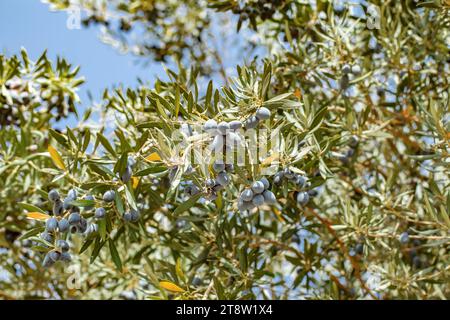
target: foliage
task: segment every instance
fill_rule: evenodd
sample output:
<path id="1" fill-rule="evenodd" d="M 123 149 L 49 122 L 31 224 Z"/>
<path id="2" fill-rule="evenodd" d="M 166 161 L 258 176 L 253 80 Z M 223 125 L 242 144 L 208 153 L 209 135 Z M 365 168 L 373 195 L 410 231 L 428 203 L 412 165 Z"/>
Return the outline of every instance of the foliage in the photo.
<path id="1" fill-rule="evenodd" d="M 149 37 L 156 37 L 165 54 L 179 62 L 151 87 L 106 89 L 102 98 L 100 125 L 92 125 L 92 109 L 87 109 L 79 125 L 59 132 L 53 129 L 46 103 L 39 99 L 31 105 L 11 106 L 5 82 L 15 76 L 26 80 L 31 72 L 32 83 L 54 85 L 51 96 L 65 96 L 72 111 L 76 88 L 82 81 L 76 77 L 77 71 L 61 59 L 54 70 L 44 56 L 32 64 L 24 54 L 22 64 L 17 57 L 1 58 L 2 107 L 12 111 L 23 110 L 15 120 L 1 123 L 0 180 L 3 186 L 1 198 L 4 251 L 0 258 L 9 279 L 3 280 L 1 295 L 8 298 L 50 297 L 101 298 L 251 299 L 319 299 L 446 299 L 449 295 L 450 193 L 448 163 L 449 119 L 448 6 L 445 2 L 375 1 L 365 2 L 351 9 L 326 1 L 244 1 L 209 0 L 183 2 L 194 11 L 192 15 L 177 15 L 178 1 L 121 1 L 110 6 L 93 7 L 94 1 L 82 2 L 98 20 L 112 28 L 99 12 L 119 12 L 131 25 L 142 22 Z M 214 75 L 207 85 L 200 64 L 213 53 L 201 50 L 209 43 L 194 42 L 184 25 L 215 17 L 218 11 L 239 15 L 235 30 L 253 29 L 260 45 L 271 53 L 238 66 L 232 77 L 222 70 L 228 81 L 218 87 Z M 259 154 L 254 162 L 234 163 L 234 171 L 227 171 L 232 183 L 220 189 L 207 181 L 218 176 L 214 168 L 217 158 L 205 152 L 214 138 L 201 130 L 207 120 L 248 123 L 263 108 L 270 110 L 270 119 L 257 121 L 257 132 L 269 131 L 273 139 L 246 142 L 245 160 L 250 160 L 252 143 L 259 147 L 272 146 L 267 154 Z M 52 235 L 69 240 L 72 262 L 41 266 L 46 253 L 61 251 L 56 241 L 39 236 L 53 212 L 54 202 L 46 199 L 53 188 L 69 201 L 64 217 L 80 211 L 87 224 L 83 235 L 57 232 Z M 243 191 L 265 175 L 278 202 L 259 205 L 250 210 L 239 210 Z M 50 1 L 58 9 L 68 8 L 69 1 Z M 182 48 L 189 50 L 189 62 L 180 63 Z M 92 207 L 105 209 L 106 216 L 99 218 Z M 81 268 L 76 280 L 69 268 L 75 266 Z M 112 202 L 104 197 L 106 191 L 115 190 Z M 380 13 L 374 26 L 371 19 L 374 8 Z M 67 283 L 74 279 L 82 287 L 74 289 Z M 173 19 L 155 19 L 154 11 Z M 213 27 L 205 21 L 202 33 Z M 156 54 L 153 48 L 140 54 Z M 192 53 L 204 52 L 205 58 Z"/>

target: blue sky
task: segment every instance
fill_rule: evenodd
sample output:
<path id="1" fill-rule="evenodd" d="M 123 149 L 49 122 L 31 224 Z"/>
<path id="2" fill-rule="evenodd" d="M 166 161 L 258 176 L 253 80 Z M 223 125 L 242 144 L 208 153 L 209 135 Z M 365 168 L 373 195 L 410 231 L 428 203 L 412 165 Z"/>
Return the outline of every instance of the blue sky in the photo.
<path id="1" fill-rule="evenodd" d="M 100 100 L 103 88 L 110 88 L 114 85 L 123 84 L 129 86 L 137 85 L 137 78 L 148 81 L 154 80 L 156 75 L 165 74 L 160 63 L 153 63 L 145 66 L 141 63 L 137 64 L 138 60 L 135 56 L 121 54 L 108 45 L 102 43 L 98 37 L 100 30 L 94 27 L 70 30 L 65 26 L 69 15 L 65 12 L 51 12 L 48 5 L 43 3 L 39 0 L 0 0 L 0 52 L 8 55 L 20 53 L 20 48 L 25 47 L 31 59 L 36 60 L 44 50 L 48 48 L 48 55 L 54 62 L 57 55 L 67 58 L 71 64 L 81 66 L 80 75 L 85 76 L 86 82 L 79 91 L 82 101 L 87 102 L 87 91 L 91 91 L 95 100 Z"/>
<path id="2" fill-rule="evenodd" d="M 52 12 L 49 5 L 37 0 L 0 0 L 0 53 L 9 56 L 20 53 L 22 47 L 26 49 L 30 58 L 35 61 L 47 49 L 47 56 L 54 62 L 57 56 L 65 57 L 73 66 L 81 66 L 79 76 L 83 76 L 86 81 L 79 89 L 81 104 L 77 107 L 81 116 L 84 109 L 91 105 L 88 92 L 90 92 L 95 102 L 100 102 L 104 89 L 110 89 L 119 85 L 127 87 L 134 87 L 138 85 L 138 78 L 151 87 L 157 77 L 166 79 L 166 73 L 161 63 L 152 61 L 151 58 L 139 58 L 131 54 L 122 54 L 114 48 L 100 40 L 101 30 L 94 25 L 88 28 L 72 29 L 67 28 L 70 13 L 63 11 Z M 253 32 L 243 30 L 237 35 L 234 28 L 225 29 L 221 27 L 211 29 L 217 37 L 222 56 L 228 75 L 235 75 L 235 64 L 252 60 L 254 54 L 265 55 L 265 50 L 261 49 L 255 51 L 250 55 L 240 46 L 246 43 L 243 35 L 252 36 Z M 78 122 L 73 115 L 67 119 L 53 125 L 62 130 L 66 125 L 75 126 Z M 199 90 L 205 89 L 209 79 L 199 79 Z M 213 77 L 216 87 L 224 83 L 222 77 Z M 227 41 L 223 41 L 222 32 L 231 37 Z M 169 63 L 168 67 L 175 67 Z"/>

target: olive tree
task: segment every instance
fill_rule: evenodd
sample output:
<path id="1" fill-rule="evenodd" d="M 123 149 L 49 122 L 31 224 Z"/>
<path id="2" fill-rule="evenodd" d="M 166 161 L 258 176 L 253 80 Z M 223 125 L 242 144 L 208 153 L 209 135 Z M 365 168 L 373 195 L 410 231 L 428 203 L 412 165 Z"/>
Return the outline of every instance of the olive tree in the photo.
<path id="1" fill-rule="evenodd" d="M 101 23 L 105 28 L 104 39 L 146 58 L 170 63 L 152 87 L 142 83 L 137 87 L 106 90 L 98 103 L 81 112 L 77 104 L 78 70 L 60 59 L 54 68 L 44 55 L 34 64 L 23 51 L 22 57 L 2 57 L 0 61 L 2 119 L 0 169 L 3 236 L 1 294 L 3 298 L 182 299 L 443 299 L 449 296 L 450 197 L 448 164 L 449 150 L 449 6 L 447 1 L 371 1 L 345 5 L 337 1 L 242 1 L 220 0 L 194 1 L 47 1 L 54 10 L 81 8 L 84 24 Z M 234 71 L 227 70 L 221 51 L 212 45 L 213 41 L 239 42 Z M 79 117 L 78 125 L 56 131 L 56 125 L 71 111 Z M 128 33 L 144 28 L 146 35 L 136 44 Z"/>

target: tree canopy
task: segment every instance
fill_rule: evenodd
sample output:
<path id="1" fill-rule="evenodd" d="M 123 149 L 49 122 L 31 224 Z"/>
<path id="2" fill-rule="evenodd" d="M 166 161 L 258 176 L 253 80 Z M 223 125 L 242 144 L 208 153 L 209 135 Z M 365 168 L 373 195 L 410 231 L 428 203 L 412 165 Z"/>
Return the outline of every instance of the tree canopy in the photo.
<path id="1" fill-rule="evenodd" d="M 166 72 L 151 85 L 106 89 L 93 105 L 82 108 L 77 93 L 84 81 L 78 69 L 61 57 L 53 64 L 43 52 L 42 57 L 29 58 L 24 48 L 20 57 L 0 55 L 0 284 L 0 298 L 125 299 L 444 299 L 450 296 L 449 82 L 450 66 L 449 1 L 344 1 L 126 0 L 46 0 L 52 10 L 80 11 L 82 26 L 102 25 L 102 40 L 123 51 L 135 53 L 140 59 L 165 63 Z M 67 127 L 64 119 L 73 113 L 79 124 Z"/>

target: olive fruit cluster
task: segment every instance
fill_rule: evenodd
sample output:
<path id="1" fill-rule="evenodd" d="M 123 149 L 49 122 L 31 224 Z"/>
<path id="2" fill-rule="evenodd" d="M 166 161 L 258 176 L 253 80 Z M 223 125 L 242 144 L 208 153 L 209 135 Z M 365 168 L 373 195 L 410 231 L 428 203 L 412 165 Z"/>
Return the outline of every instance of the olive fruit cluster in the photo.
<path id="1" fill-rule="evenodd" d="M 234 171 L 234 164 L 225 164 L 217 161 L 213 163 L 212 168 L 217 175 L 215 179 L 211 178 L 206 180 L 205 184 L 208 191 L 207 194 L 208 194 L 207 198 L 210 200 L 215 200 L 217 197 L 217 193 L 221 190 L 225 188 L 231 181 L 229 174 Z"/>
<path id="2" fill-rule="evenodd" d="M 251 187 L 244 189 L 240 195 L 238 201 L 238 208 L 241 212 L 246 210 L 250 210 L 256 207 L 260 206 L 264 204 L 275 204 L 277 200 L 273 192 L 269 190 L 270 184 L 268 180 L 264 177 L 259 180 L 252 183 Z"/>
<path id="3" fill-rule="evenodd" d="M 225 147 L 226 151 L 231 151 L 233 147 L 241 142 L 241 138 L 236 131 L 242 128 L 242 122 L 236 120 L 229 122 L 221 121 L 223 122 L 218 123 L 213 119 L 208 119 L 204 124 L 203 129 L 213 137 L 214 137 L 210 148 L 217 151 L 221 150 Z"/>
<path id="4" fill-rule="evenodd" d="M 270 110 L 264 107 L 261 107 L 257 110 L 255 115 L 248 118 L 244 123 L 245 130 L 246 129 L 253 129 L 257 127 L 260 121 L 262 121 L 266 120 L 270 118 L 271 114 Z"/>
<path id="5" fill-rule="evenodd" d="M 70 262 L 71 260 L 71 256 L 69 252 L 70 247 L 67 241 L 60 239 L 62 240 L 57 240 L 55 245 L 55 249 L 48 252 L 45 256 L 42 265 L 45 267 L 49 267 L 56 263 L 58 261 L 66 262 Z"/>
<path id="6" fill-rule="evenodd" d="M 298 174 L 294 172 L 288 168 L 286 168 L 274 174 L 273 182 L 275 185 L 279 185 L 283 183 L 282 182 L 287 180 L 292 182 L 300 188 L 305 188 L 309 187 L 310 182 L 309 184 L 308 178 L 300 174 Z"/>
<path id="7" fill-rule="evenodd" d="M 217 175 L 215 181 L 218 184 L 224 187 L 225 187 L 229 184 L 231 180 L 228 174 L 234 171 L 234 165 L 232 164 L 226 164 L 215 161 L 212 167 L 214 172 L 218 174 Z"/>
<path id="8" fill-rule="evenodd" d="M 66 262 L 72 260 L 68 251 L 70 247 L 66 239 L 69 233 L 73 234 L 78 233 L 88 237 L 94 234 L 98 233 L 98 225 L 94 222 L 89 222 L 86 218 L 81 215 L 79 207 L 73 203 L 78 197 L 77 191 L 74 189 L 69 190 L 66 197 L 63 201 L 58 191 L 54 189 L 48 193 L 49 200 L 53 205 L 53 216 L 47 219 L 45 223 L 45 231 L 40 234 L 40 238 L 52 245 L 53 249 L 46 254 L 43 263 L 43 267 L 49 267 L 58 261 L 62 261 Z M 140 217 L 140 213 L 136 210 L 132 209 L 124 213 L 123 218 L 126 222 L 137 222 Z M 96 207 L 92 220 L 98 221 L 106 218 L 106 209 L 103 207 Z M 102 197 L 104 203 L 110 203 L 114 201 L 116 194 L 114 190 L 107 190 Z M 96 201 L 94 197 L 88 194 L 84 196 L 84 200 Z M 95 206 L 84 206 L 85 211 L 93 210 Z"/>
<path id="9" fill-rule="evenodd" d="M 84 233 L 88 228 L 88 221 L 80 215 L 80 209 L 71 203 L 77 199 L 77 191 L 74 189 L 69 190 L 65 199 L 62 200 L 57 190 L 54 189 L 49 192 L 48 197 L 53 204 L 53 211 L 54 217 L 49 218 L 46 222 L 46 230 L 42 236 L 45 240 L 46 236 L 45 233 L 50 234 L 58 232 L 65 233 L 69 232 L 74 233 Z M 83 198 L 86 200 L 95 200 L 92 195 L 87 195 Z M 84 209 L 88 211 L 93 209 L 93 206 L 88 206 Z M 59 219 L 55 217 L 62 217 Z"/>
<path id="10" fill-rule="evenodd" d="M 195 196 L 197 194 L 201 191 L 199 187 L 196 185 L 190 180 L 188 182 L 187 180 L 183 186 L 184 187 L 184 191 L 187 195 L 191 196 Z"/>
<path id="11" fill-rule="evenodd" d="M 139 211 L 138 211 L 134 209 L 130 209 L 130 210 L 124 213 L 123 215 L 123 219 L 127 222 L 136 222 L 140 219 L 140 215 Z"/>
<path id="12" fill-rule="evenodd" d="M 294 183 L 297 188 L 303 189 L 307 189 L 310 187 L 310 183 L 308 180 L 308 178 L 300 174 L 295 173 L 288 168 L 286 168 L 281 171 L 275 174 L 273 181 L 275 185 L 279 185 L 283 183 L 283 181 L 290 181 Z M 296 200 L 301 206 L 305 205 L 309 202 L 310 198 L 317 195 L 317 190 L 311 189 L 313 190 L 304 190 L 296 192 L 295 195 Z"/>

